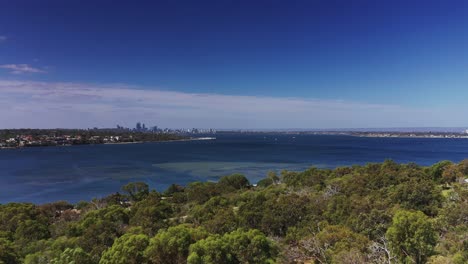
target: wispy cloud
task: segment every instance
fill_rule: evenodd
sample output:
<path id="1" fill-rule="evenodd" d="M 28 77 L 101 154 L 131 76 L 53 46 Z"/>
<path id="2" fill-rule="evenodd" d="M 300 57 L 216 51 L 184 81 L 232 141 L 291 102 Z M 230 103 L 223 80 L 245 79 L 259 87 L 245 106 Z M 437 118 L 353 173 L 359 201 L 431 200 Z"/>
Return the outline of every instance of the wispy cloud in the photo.
<path id="1" fill-rule="evenodd" d="M 0 35 L 0 43 L 6 41 L 7 39 L 7 37 L 5 36 Z"/>
<path id="2" fill-rule="evenodd" d="M 10 73 L 14 74 L 33 73 L 46 73 L 48 72 L 42 69 L 33 67 L 27 64 L 3 64 L 5 65 L 0 65 L 0 69 L 1 68 L 9 70 Z"/>
<path id="3" fill-rule="evenodd" d="M 255 128 L 333 128 L 374 127 L 437 126 L 463 126 L 463 118 L 446 118 L 452 113 L 468 113 L 467 109 L 412 108 L 396 105 L 374 104 L 336 100 L 329 100 L 259 96 L 240 96 L 213 94 L 187 93 L 135 87 L 124 85 L 99 85 L 72 83 L 17 81 L 0 80 L 0 127 L 109 127 L 117 124 L 133 126 L 136 121 L 143 121 L 149 125 L 173 127 Z"/>

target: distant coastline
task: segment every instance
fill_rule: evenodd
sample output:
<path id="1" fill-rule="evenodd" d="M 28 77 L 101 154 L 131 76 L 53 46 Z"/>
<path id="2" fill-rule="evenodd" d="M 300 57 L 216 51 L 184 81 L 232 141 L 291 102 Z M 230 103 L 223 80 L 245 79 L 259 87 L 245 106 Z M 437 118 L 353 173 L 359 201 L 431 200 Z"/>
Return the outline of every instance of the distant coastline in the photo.
<path id="1" fill-rule="evenodd" d="M 129 144 L 153 142 L 185 141 L 198 140 L 211 140 L 216 138 L 210 136 L 217 134 L 223 135 L 236 134 L 283 135 L 323 135 L 346 136 L 376 138 L 412 138 L 453 139 L 468 139 L 468 130 L 458 129 L 459 130 L 441 131 L 402 130 L 401 131 L 389 129 L 388 131 L 383 129 L 355 130 L 351 129 L 347 130 L 343 129 L 329 130 L 219 130 L 217 131 L 210 129 L 211 133 L 205 134 L 193 129 L 191 133 L 156 131 L 135 131 L 127 129 L 21 129 L 4 129 L 0 131 L 0 149 L 12 149 L 28 147 L 63 146 L 104 144 Z M 177 130 L 167 130 L 170 131 L 179 131 Z"/>
<path id="2" fill-rule="evenodd" d="M 147 143 L 156 142 L 160 143 L 167 142 L 173 142 L 190 141 L 209 140 L 216 140 L 216 137 L 188 137 L 190 138 L 178 139 L 169 140 L 153 141 L 144 141 L 128 142 L 104 143 L 105 144 L 113 145 L 116 144 L 136 144 Z"/>
<path id="3" fill-rule="evenodd" d="M 189 140 L 193 137 L 186 135 L 162 132 L 154 132 L 150 131 L 146 132 L 122 130 L 120 129 L 91 129 L 87 130 L 79 129 L 5 129 L 0 131 L 0 149 L 10 149 L 30 147 L 41 147 L 62 146 L 85 145 L 108 144 L 127 144 L 149 142 L 159 142 L 183 140 Z"/>
<path id="4" fill-rule="evenodd" d="M 53 145 L 49 145 L 27 146 L 11 146 L 13 147 L 5 146 L 0 146 L 0 150 L 3 149 L 16 149 L 34 147 L 69 147 L 79 145 L 120 145 L 133 144 L 154 143 L 176 142 L 187 141 L 199 141 L 212 140 L 216 140 L 216 138 L 214 137 L 192 137 L 188 138 L 177 139 L 163 140 L 144 141 L 122 142 L 113 142 L 99 143 L 77 144 L 71 144 Z"/>
<path id="5" fill-rule="evenodd" d="M 468 131 L 462 132 L 409 132 L 387 131 L 332 131 L 334 130 L 326 131 L 261 131 L 238 130 L 236 131 L 218 131 L 219 134 L 234 134 L 238 133 L 243 134 L 277 134 L 290 135 L 331 135 L 350 136 L 359 137 L 382 138 L 449 138 L 468 139 Z"/>

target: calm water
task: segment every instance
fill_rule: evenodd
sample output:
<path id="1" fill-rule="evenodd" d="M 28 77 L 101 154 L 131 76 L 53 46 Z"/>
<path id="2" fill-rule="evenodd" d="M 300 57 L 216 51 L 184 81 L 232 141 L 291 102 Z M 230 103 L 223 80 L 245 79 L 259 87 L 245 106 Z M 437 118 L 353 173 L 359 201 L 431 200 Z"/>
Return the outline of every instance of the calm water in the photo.
<path id="1" fill-rule="evenodd" d="M 388 158 L 404 163 L 413 162 L 423 165 L 429 165 L 442 160 L 450 160 L 456 162 L 468 157 L 468 139 L 416 139 L 394 138 L 363 138 L 343 136 L 283 135 L 250 135 L 222 136 L 218 135 L 216 140 L 206 141 L 172 142 L 117 145 L 107 145 L 30 148 L 11 150 L 0 150 L 0 203 L 19 201 L 42 203 L 59 200 L 67 200 L 74 203 L 80 200 L 88 200 L 94 197 L 101 197 L 119 190 L 122 185 L 130 181 L 144 181 L 161 192 L 171 183 L 185 184 L 194 181 L 216 180 L 221 176 L 237 172 L 245 174 L 253 183 L 263 178 L 269 170 L 302 170 L 310 166 L 325 167 L 381 162 Z"/>

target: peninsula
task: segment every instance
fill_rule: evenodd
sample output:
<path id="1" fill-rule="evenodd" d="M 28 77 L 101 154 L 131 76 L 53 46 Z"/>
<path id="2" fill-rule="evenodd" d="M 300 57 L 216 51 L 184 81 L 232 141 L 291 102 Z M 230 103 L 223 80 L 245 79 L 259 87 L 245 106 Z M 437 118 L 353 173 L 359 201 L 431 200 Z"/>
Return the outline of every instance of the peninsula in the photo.
<path id="1" fill-rule="evenodd" d="M 50 146 L 65 146 L 76 145 L 99 144 L 134 143 L 143 142 L 154 142 L 163 141 L 184 140 L 191 139 L 188 135 L 169 132 L 150 132 L 115 129 L 5 129 L 0 131 L 0 148 L 18 148 L 27 147 Z"/>

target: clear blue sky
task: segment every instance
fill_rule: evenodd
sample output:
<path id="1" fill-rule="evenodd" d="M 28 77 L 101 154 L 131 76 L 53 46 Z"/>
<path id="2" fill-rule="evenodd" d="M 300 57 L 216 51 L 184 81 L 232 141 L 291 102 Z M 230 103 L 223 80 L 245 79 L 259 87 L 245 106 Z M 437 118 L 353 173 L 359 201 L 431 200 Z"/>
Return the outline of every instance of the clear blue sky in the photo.
<path id="1" fill-rule="evenodd" d="M 270 128 L 433 126 L 464 126 L 468 124 L 462 117 L 468 114 L 465 106 L 468 96 L 468 1 L 311 1 L 173 1 L 64 1 L 3 0 L 0 9 L 0 88 L 4 90 L 0 102 L 10 102 L 8 114 L 0 114 L 3 126 L 25 127 L 32 126 L 75 126 L 65 115 L 78 117 L 84 113 L 93 115 L 74 121 L 76 126 L 112 126 L 117 123 L 133 125 L 135 119 L 150 123 L 177 127 L 190 126 Z M 198 101 L 189 96 L 201 97 L 212 96 L 241 105 L 249 102 L 258 108 L 228 106 L 223 115 L 214 107 L 204 107 L 212 101 Z M 260 105 L 273 103 L 292 110 L 288 115 Z M 118 95 L 132 90 L 141 97 L 130 99 Z M 31 120 L 27 112 L 40 109 L 40 116 Z M 184 100 L 196 100 L 192 105 L 181 105 Z M 170 100 L 157 100 L 168 95 Z M 175 107 L 173 113 L 162 115 Z M 146 103 L 145 98 L 155 99 Z M 94 89 L 92 94 L 85 92 Z"/>

